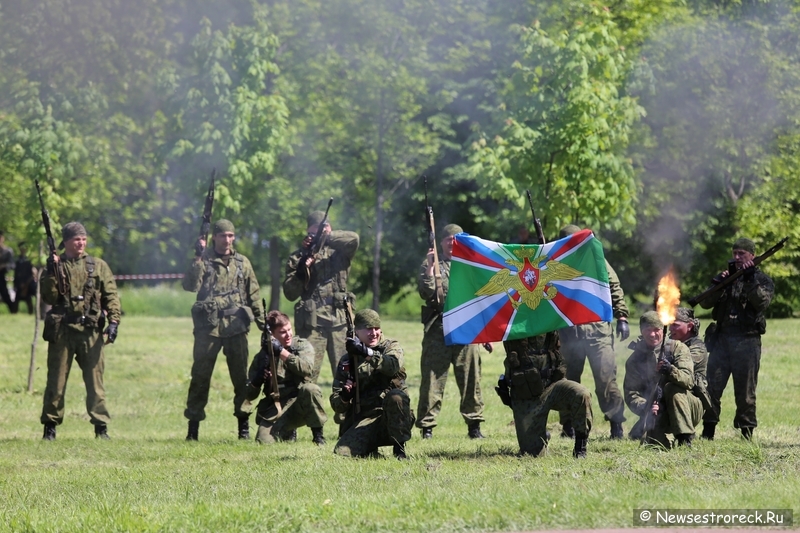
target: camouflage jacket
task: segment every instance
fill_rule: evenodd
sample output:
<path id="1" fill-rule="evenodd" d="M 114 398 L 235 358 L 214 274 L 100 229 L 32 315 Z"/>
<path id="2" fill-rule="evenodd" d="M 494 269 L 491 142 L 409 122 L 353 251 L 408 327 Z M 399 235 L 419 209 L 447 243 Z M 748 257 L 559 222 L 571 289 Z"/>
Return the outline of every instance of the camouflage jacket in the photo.
<path id="1" fill-rule="evenodd" d="M 43 300 L 53 306 L 51 314 L 64 316 L 61 325 L 65 324 L 71 329 L 79 331 L 90 329 L 102 328 L 106 318 L 110 321 L 121 322 L 121 306 L 116 284 L 112 273 L 106 262 L 101 259 L 84 254 L 80 258 L 69 259 L 64 253 L 60 257 L 59 268 L 63 269 L 67 285 L 67 296 L 61 296 L 58 292 L 56 277 L 46 271 L 42 279 L 40 292 Z"/>
<path id="2" fill-rule="evenodd" d="M 426 332 L 431 331 L 437 332 L 436 334 L 443 334 L 443 326 L 442 313 L 444 305 L 444 301 L 448 293 L 451 262 L 450 260 L 440 260 L 439 265 L 441 273 L 442 293 L 442 300 L 438 305 L 436 301 L 435 276 L 427 274 L 427 258 L 421 263 L 418 279 L 418 292 L 420 296 L 425 302 L 422 311 L 421 322 L 426 325 Z"/>
<path id="3" fill-rule="evenodd" d="M 369 360 L 359 359 L 357 368 L 360 405 L 362 416 L 371 411 L 381 408 L 384 396 L 389 391 L 396 388 L 407 392 L 407 387 L 405 382 L 406 374 L 404 367 L 404 353 L 398 342 L 382 337 L 377 346 L 372 349 L 379 352 Z M 342 388 L 348 379 L 352 379 L 351 360 L 351 354 L 344 354 L 340 360 L 335 373 L 330 399 L 330 403 L 335 413 L 344 415 L 344 425 L 350 425 L 353 421 L 353 411 L 355 400 L 346 401 L 342 399 L 340 395 Z M 341 417 L 337 416 L 336 420 L 339 421 Z"/>
<path id="4" fill-rule="evenodd" d="M 346 309 L 345 302 L 348 297 L 347 283 L 351 262 L 355 255 L 359 246 L 359 236 L 354 231 L 333 230 L 328 236 L 325 244 L 315 258 L 307 284 L 303 276 L 298 275 L 297 269 L 304 249 L 298 249 L 291 255 L 286 264 L 283 286 L 284 295 L 290 302 L 300 298 L 295 307 L 295 326 L 298 332 L 321 325 L 337 327 L 346 323 Z"/>
<path id="5" fill-rule="evenodd" d="M 774 296 L 774 284 L 770 277 L 763 273 L 760 269 L 756 268 L 751 279 L 745 280 L 746 275 L 739 278 L 730 286 L 711 295 L 700 303 L 701 307 L 707 309 L 713 307 L 712 317 L 717 323 L 717 332 L 750 336 L 755 335 L 763 335 L 766 331 L 766 321 L 764 313 Z"/>
<path id="6" fill-rule="evenodd" d="M 583 339 L 592 338 L 613 337 L 613 330 L 611 324 L 606 322 L 597 322 L 586 324 L 559 329 L 562 342 L 566 344 Z M 628 317 L 629 311 L 624 299 L 624 294 L 618 276 L 607 260 L 606 265 L 608 273 L 613 315 L 616 319 Z"/>
<path id="7" fill-rule="evenodd" d="M 300 338 L 294 337 L 289 350 L 291 354 L 285 362 L 278 356 L 276 363 L 277 380 L 282 403 L 297 396 L 299 385 L 305 382 L 310 382 L 314 363 L 314 349 L 310 342 Z M 271 379 L 258 386 L 253 385 L 253 381 L 258 382 L 259 374 L 263 376 L 265 369 L 265 362 L 264 347 L 254 357 L 249 368 L 247 388 L 245 394 L 247 400 L 252 401 L 259 397 L 263 387 L 265 395 L 271 392 Z"/>
<path id="8" fill-rule="evenodd" d="M 660 353 L 660 344 L 654 348 L 649 348 L 643 339 L 640 337 L 629 345 L 633 352 L 626 362 L 626 372 L 623 385 L 624 395 L 626 404 L 635 415 L 643 416 L 647 413 L 648 405 L 656 396 L 656 387 L 663 383 L 673 383 L 686 390 L 691 390 L 694 385 L 694 366 L 689 348 L 682 342 L 669 339 L 665 341 L 665 357 L 673 366 L 670 375 L 662 375 L 657 370 L 657 364 Z"/>
<path id="9" fill-rule="evenodd" d="M 259 329 L 264 330 L 264 315 L 259 294 L 259 285 L 249 260 L 235 250 L 231 256 L 220 257 L 210 245 L 204 252 L 200 259 L 193 259 L 185 274 L 182 283 L 184 290 L 197 293 L 197 299 L 192 308 L 192 314 L 195 330 L 208 330 L 208 335 L 223 338 L 248 332 L 250 323 L 255 321 Z"/>
<path id="10" fill-rule="evenodd" d="M 560 353 L 558 332 L 549 333 L 518 340 L 504 341 L 506 356 L 504 361 L 505 375 L 505 380 L 509 387 L 512 401 L 520 401 L 535 400 L 552 384 L 565 378 L 566 372 L 565 362 Z"/>

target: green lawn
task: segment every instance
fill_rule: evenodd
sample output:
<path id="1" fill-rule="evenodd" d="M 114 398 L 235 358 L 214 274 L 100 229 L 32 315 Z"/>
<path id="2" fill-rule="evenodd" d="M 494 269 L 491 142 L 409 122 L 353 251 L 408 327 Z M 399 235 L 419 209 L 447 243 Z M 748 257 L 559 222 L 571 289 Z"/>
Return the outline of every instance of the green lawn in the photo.
<path id="1" fill-rule="evenodd" d="M 588 459 L 579 462 L 571 458 L 571 442 L 554 436 L 547 458 L 515 458 L 517 447 L 510 413 L 492 390 L 502 366 L 501 348 L 483 357 L 487 440 L 470 441 L 459 415 L 456 383 L 449 382 L 442 414 L 432 440 L 423 442 L 416 431 L 408 446 L 409 462 L 391 460 L 391 448 L 383 449 L 386 459 L 350 460 L 333 456 L 336 428 L 332 421 L 325 428 L 329 446 L 315 448 L 308 428 L 300 429 L 298 442 L 264 446 L 236 440 L 231 388 L 225 364 L 220 360 L 213 380 L 207 420 L 201 426 L 200 443 L 185 443 L 186 422 L 182 415 L 191 367 L 191 322 L 189 318 L 127 316 L 121 325 L 118 343 L 106 351 L 106 379 L 112 441 L 96 441 L 84 409 L 85 395 L 79 371 L 74 368 L 67 391 L 67 413 L 56 442 L 42 442 L 39 416 L 46 371 L 44 342 L 39 342 L 34 394 L 25 391 L 34 321 L 26 315 L 1 316 L 0 325 L 0 531 L 426 531 L 509 531 L 550 528 L 631 527 L 634 508 L 797 508 L 800 497 L 800 362 L 795 349 L 800 343 L 800 320 L 772 320 L 764 342 L 759 390 L 759 425 L 754 443 L 743 442 L 731 425 L 733 402 L 730 386 L 723 401 L 723 421 L 714 442 L 696 441 L 694 448 L 661 452 L 607 439 L 608 427 L 595 403 L 596 430 L 590 438 Z M 421 324 L 386 320 L 383 331 L 404 345 L 413 406 L 417 405 Z M 621 384 L 627 349 L 617 345 Z M 332 378 L 326 365 L 320 380 L 326 394 Z M 558 424 L 552 414 L 550 431 L 557 436 Z M 256 350 L 259 335 L 251 335 L 251 350 Z M 583 381 L 591 382 L 587 366 Z"/>

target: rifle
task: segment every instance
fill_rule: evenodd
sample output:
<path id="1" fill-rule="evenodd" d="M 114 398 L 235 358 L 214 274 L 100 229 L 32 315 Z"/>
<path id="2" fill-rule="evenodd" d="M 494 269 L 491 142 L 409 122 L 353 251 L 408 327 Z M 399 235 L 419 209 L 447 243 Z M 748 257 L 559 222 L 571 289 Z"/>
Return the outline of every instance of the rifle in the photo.
<path id="1" fill-rule="evenodd" d="M 540 220 L 536 216 L 533 204 L 531 195 L 530 190 L 526 190 L 527 196 L 532 214 L 533 218 L 533 221 L 537 236 L 538 240 L 538 244 L 543 245 L 547 242 L 544 235 L 542 226 Z"/>
<path id="2" fill-rule="evenodd" d="M 433 212 L 428 200 L 427 185 L 427 177 L 423 175 L 425 194 L 425 212 L 427 227 L 429 249 L 433 249 L 433 259 L 434 263 L 433 267 L 435 292 L 435 301 L 437 306 L 441 306 L 444 300 L 442 282 L 442 277 L 437 249 L 435 233 L 435 224 Z"/>
<path id="3" fill-rule="evenodd" d="M 269 369 L 265 364 L 265 373 L 268 372 L 271 374 L 271 390 L 270 395 L 277 410 L 278 417 L 281 413 L 280 394 L 277 379 L 277 366 L 276 355 L 273 351 L 271 330 L 267 321 L 265 319 L 265 327 L 262 333 L 261 344 L 264 351 L 269 360 Z M 266 303 L 265 299 L 262 299 L 263 308 L 267 309 Z"/>
<path id="4" fill-rule="evenodd" d="M 656 386 L 650 395 L 647 405 L 643 427 L 642 442 L 647 442 L 648 434 L 654 429 L 658 419 L 663 413 L 663 405 L 661 405 L 663 398 L 663 389 L 666 384 L 666 380 L 665 376 L 661 376 Z M 663 335 L 658 362 L 667 360 L 665 352 L 666 335 L 669 327 L 665 325 L 663 329 Z M 659 409 L 657 417 L 652 414 L 652 408 L 654 404 L 659 404 Z"/>
<path id="5" fill-rule="evenodd" d="M 42 196 L 40 186 L 38 180 L 34 180 L 41 208 L 42 221 L 45 229 L 50 256 L 57 255 L 57 250 L 51 228 L 49 212 L 45 207 Z M 54 271 L 56 279 L 58 293 L 64 297 L 67 293 L 67 284 L 65 275 L 59 263 L 54 263 Z"/>
<path id="6" fill-rule="evenodd" d="M 360 413 L 361 408 L 360 403 L 360 391 L 358 373 L 358 367 L 357 356 L 350 354 L 351 364 L 351 377 L 353 378 L 354 386 L 354 413 L 356 414 Z M 355 329 L 352 314 L 352 309 L 349 296 L 346 300 L 346 317 L 347 327 L 346 336 L 349 338 L 355 338 Z"/>
<path id="7" fill-rule="evenodd" d="M 744 274 L 745 269 L 741 269 L 732 273 L 721 281 L 710 287 L 700 294 L 688 300 L 689 305 L 693 307 L 704 300 L 712 294 L 716 292 L 724 289 L 732 284 L 736 280 Z M 782 248 L 783 248 L 788 240 L 788 237 L 785 237 L 776 244 L 760 255 L 753 259 L 754 266 L 758 266 L 762 262 L 773 255 Z"/>
<path id="8" fill-rule="evenodd" d="M 215 184 L 215 178 L 216 170 L 214 167 L 211 174 L 211 180 L 207 194 L 204 207 L 203 215 L 199 237 L 201 239 L 207 243 L 208 235 L 210 229 L 212 210 L 214 200 Z"/>
<path id="9" fill-rule="evenodd" d="M 328 235 L 324 231 L 324 227 L 327 223 L 328 213 L 333 201 L 333 197 L 331 197 L 327 205 L 323 219 L 319 224 L 316 233 L 312 234 L 310 233 L 306 236 L 311 238 L 311 242 L 308 247 L 302 250 L 299 264 L 303 265 L 308 258 L 311 257 L 320 252 L 324 245 Z M 306 269 L 305 276 L 305 287 L 307 288 L 310 278 L 310 269 Z"/>

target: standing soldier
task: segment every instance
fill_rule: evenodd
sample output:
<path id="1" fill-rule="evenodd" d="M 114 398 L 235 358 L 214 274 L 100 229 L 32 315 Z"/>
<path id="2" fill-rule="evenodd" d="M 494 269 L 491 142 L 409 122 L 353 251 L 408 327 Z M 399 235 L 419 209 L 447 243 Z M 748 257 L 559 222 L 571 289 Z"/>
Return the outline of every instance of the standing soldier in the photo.
<path id="1" fill-rule="evenodd" d="M 551 434 L 546 430 L 549 411 L 568 412 L 574 422 L 575 438 L 573 453 L 574 458 L 586 458 L 588 438 L 593 422 L 590 391 L 580 384 L 564 379 L 565 373 L 564 361 L 559 352 L 558 333 L 552 332 L 528 338 L 503 342 L 507 355 L 504 362 L 505 372 L 498 382 L 497 392 L 504 404 L 511 407 L 521 455 L 541 456 L 545 451 Z"/>
<path id="2" fill-rule="evenodd" d="M 730 264 L 737 270 L 744 270 L 743 274 L 728 287 L 711 295 L 699 304 L 706 309 L 713 307 L 712 317 L 716 322 L 712 331 L 707 331 L 706 342 L 710 353 L 708 365 L 708 389 L 714 406 L 704 414 L 703 438 L 713 440 L 721 411 L 721 398 L 730 376 L 732 375 L 736 407 L 734 427 L 739 428 L 743 437 L 750 440 L 757 424 L 756 413 L 756 391 L 761 353 L 761 337 L 766 331 L 766 320 L 764 314 L 774 295 L 774 282 L 754 264 L 755 244 L 751 239 L 739 238 L 732 246 L 733 259 Z M 730 268 L 714 278 L 714 283 L 721 283 L 729 274 Z"/>
<path id="3" fill-rule="evenodd" d="M 310 343 L 303 339 L 294 337 L 289 317 L 276 309 L 267 313 L 267 323 L 272 333 L 272 352 L 277 359 L 275 364 L 279 393 L 280 412 L 270 394 L 272 385 L 271 374 L 271 364 L 265 348 L 255 356 L 250 366 L 247 393 L 247 400 L 252 401 L 259 397 L 263 386 L 265 396 L 258 404 L 256 412 L 256 421 L 258 425 L 256 441 L 260 443 L 272 443 L 278 440 L 296 440 L 296 428 L 307 424 L 312 429 L 312 441 L 319 446 L 324 445 L 323 425 L 328 420 L 322 404 L 322 392 L 319 386 L 310 380 L 314 362 L 314 351 Z"/>
<path id="4" fill-rule="evenodd" d="M 359 246 L 359 236 L 355 232 L 339 230 L 333 231 L 329 223 L 322 224 L 326 214 L 321 211 L 314 211 L 307 217 L 307 234 L 300 248 L 293 253 L 287 261 L 283 286 L 284 294 L 290 302 L 300 298 L 295 307 L 295 331 L 298 336 L 308 340 L 314 347 L 315 359 L 312 381 L 317 382 L 321 370 L 324 353 L 327 351 L 333 375 L 338 364 L 338 359 L 344 347 L 346 335 L 346 312 L 347 302 L 351 297 L 347 290 L 347 280 L 352 260 Z M 322 231 L 327 236 L 321 249 L 310 256 L 310 248 L 318 231 Z"/>
<path id="5" fill-rule="evenodd" d="M 610 323 L 598 322 L 559 329 L 561 351 L 566 363 L 566 379 L 580 383 L 585 361 L 588 359 L 595 383 L 595 392 L 601 409 L 610 423 L 610 438 L 615 439 L 623 439 L 624 401 L 616 380 L 617 368 L 614 349 L 614 333 Z M 626 340 L 630 334 L 627 318 L 629 313 L 619 279 L 611 265 L 606 261 L 614 317 L 617 319 L 616 332 L 621 341 Z M 572 422 L 567 413 L 561 413 L 562 436 L 574 437 Z M 576 225 L 568 225 L 561 230 L 559 237 L 563 238 L 581 230 Z"/>
<path id="6" fill-rule="evenodd" d="M 65 252 L 60 256 L 54 252 L 48 259 L 46 272 L 41 280 L 41 298 L 52 306 L 45 319 L 43 338 L 48 342 L 47 383 L 44 394 L 41 421 L 44 426 L 44 440 L 56 440 L 56 426 L 63 422 L 65 400 L 65 389 L 73 358 L 81 368 L 87 394 L 86 407 L 97 438 L 108 439 L 107 426 L 111 419 L 105 404 L 104 375 L 104 344 L 113 344 L 117 336 L 121 313 L 120 302 L 112 272 L 105 261 L 86 254 L 87 234 L 83 224 L 71 222 L 62 227 L 62 245 Z M 65 294 L 59 292 L 56 269 L 60 269 L 66 281 Z"/>
<path id="7" fill-rule="evenodd" d="M 6 278 L 6 273 L 14 268 L 14 257 L 12 248 L 5 245 L 5 236 L 3 231 L 0 231 L 0 299 L 9 307 L 9 312 L 14 313 L 15 311 L 15 307 L 9 293 Z"/>
<path id="8" fill-rule="evenodd" d="M 33 314 L 34 310 L 33 297 L 35 296 L 37 271 L 33 266 L 31 260 L 26 256 L 27 248 L 26 243 L 22 242 L 19 245 L 19 256 L 15 263 L 14 286 L 15 293 L 14 312 L 18 312 L 20 302 L 23 301 L 26 303 L 28 314 Z"/>
<path id="9" fill-rule="evenodd" d="M 339 439 L 334 450 L 336 454 L 353 457 L 365 457 L 377 454 L 379 446 L 393 446 L 393 455 L 399 459 L 406 459 L 405 444 L 410 438 L 414 420 L 406 385 L 403 351 L 398 342 L 383 337 L 379 314 L 373 310 L 365 308 L 357 313 L 354 320 L 355 338 L 348 338 L 346 342 L 347 353 L 341 357 L 335 373 L 330 402 L 340 426 Z M 354 358 L 357 366 L 351 364 Z"/>
<path id="10" fill-rule="evenodd" d="M 186 440 L 198 441 L 199 423 L 206 418 L 205 408 L 207 404 L 211 379 L 218 354 L 221 348 L 226 358 L 230 376 L 234 389 L 234 414 L 238 420 L 238 438 L 249 439 L 249 418 L 251 407 L 245 396 L 247 388 L 248 351 L 247 334 L 254 320 L 259 330 L 264 330 L 264 318 L 259 295 L 259 286 L 249 260 L 233 249 L 235 226 L 228 220 L 220 219 L 213 226 L 212 247 L 206 247 L 205 239 L 199 238 L 195 247 L 196 255 L 189 266 L 182 283 L 184 290 L 198 293 L 196 302 L 192 307 L 194 330 L 193 362 L 186 409 L 183 415 L 189 420 Z"/>
<path id="11" fill-rule="evenodd" d="M 460 411 L 463 418 L 468 427 L 468 437 L 474 439 L 483 438 L 480 428 L 483 417 L 483 403 L 480 386 L 481 372 L 481 361 L 478 345 L 445 345 L 444 338 L 442 312 L 449 285 L 449 278 L 454 236 L 464 230 L 456 224 L 449 224 L 443 228 L 443 236 L 441 240 L 442 256 L 439 262 L 441 273 L 442 296 L 441 301 L 437 302 L 434 272 L 434 250 L 430 249 L 421 266 L 418 281 L 418 292 L 425 302 L 422 312 L 422 321 L 425 326 L 420 363 L 422 377 L 418 407 L 419 418 L 416 424 L 421 430 L 422 439 L 431 438 L 441 406 L 449 369 L 453 365 L 457 385 L 461 396 Z"/>

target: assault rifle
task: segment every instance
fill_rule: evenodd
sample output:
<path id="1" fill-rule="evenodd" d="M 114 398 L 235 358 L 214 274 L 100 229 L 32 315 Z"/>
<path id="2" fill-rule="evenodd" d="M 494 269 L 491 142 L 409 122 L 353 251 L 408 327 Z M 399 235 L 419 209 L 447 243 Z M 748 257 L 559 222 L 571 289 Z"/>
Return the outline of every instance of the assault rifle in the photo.
<path id="1" fill-rule="evenodd" d="M 651 393 L 647 403 L 647 407 L 643 424 L 642 442 L 647 443 L 648 434 L 655 428 L 658 418 L 663 415 L 663 393 L 666 382 L 666 376 L 661 376 L 658 381 L 657 385 Z M 665 325 L 663 329 L 663 335 L 657 364 L 663 361 L 668 361 L 665 352 L 666 335 L 669 327 Z M 652 408 L 655 403 L 659 405 L 658 415 L 653 415 Z"/>
<path id="2" fill-rule="evenodd" d="M 305 278 L 305 286 L 307 287 L 311 276 L 310 269 L 304 267 L 307 259 L 320 252 L 324 245 L 327 238 L 327 234 L 323 228 L 327 225 L 328 213 L 333 201 L 333 197 L 331 197 L 327 205 L 324 216 L 315 233 L 308 233 L 306 237 L 311 239 L 310 245 L 302 249 L 300 260 L 298 264 L 299 268 L 306 268 L 303 273 Z"/>
<path id="3" fill-rule="evenodd" d="M 534 226 L 537 234 L 538 244 L 543 245 L 547 242 L 544 235 L 543 230 L 540 219 L 536 218 L 535 210 L 533 204 L 531 195 L 530 190 L 526 190 L 527 196 L 529 203 L 533 219 Z"/>
<path id="4" fill-rule="evenodd" d="M 215 178 L 216 170 L 214 167 L 211 174 L 211 180 L 205 202 L 201 227 L 199 234 L 199 239 L 201 239 L 207 243 L 208 238 L 208 234 L 210 230 L 211 218 L 214 199 L 215 185 Z"/>
<path id="5" fill-rule="evenodd" d="M 58 255 L 54 239 L 51 228 L 49 212 L 45 207 L 42 196 L 40 186 L 38 180 L 34 180 L 41 208 L 42 221 L 45 229 L 50 256 L 56 256 Z M 66 277 L 59 263 L 54 263 L 54 273 L 56 280 L 58 293 L 64 297 L 67 293 L 67 286 Z"/>
<path id="6" fill-rule="evenodd" d="M 724 278 L 710 287 L 700 294 L 688 300 L 689 305 L 693 307 L 714 293 L 724 289 L 729 286 L 746 272 L 746 269 L 739 269 Z M 753 259 L 754 266 L 758 266 L 762 262 L 773 255 L 782 248 L 783 248 L 788 240 L 787 236 L 762 254 Z"/>
<path id="7" fill-rule="evenodd" d="M 361 408 L 360 403 L 360 391 L 358 373 L 358 361 L 356 355 L 349 354 L 351 370 L 351 375 L 354 385 L 354 413 L 356 414 L 360 413 Z M 355 328 L 352 313 L 352 308 L 350 298 L 347 296 L 346 303 L 346 319 L 347 327 L 346 336 L 349 338 L 355 338 Z"/>
<path id="8" fill-rule="evenodd" d="M 433 249 L 433 268 L 434 276 L 435 298 L 437 306 L 441 306 L 444 302 L 442 283 L 442 277 L 437 249 L 435 231 L 435 224 L 433 212 L 428 200 L 427 185 L 427 177 L 423 176 L 425 195 L 425 213 L 427 228 L 429 249 Z"/>
<path id="9" fill-rule="evenodd" d="M 268 359 L 268 365 L 264 364 L 265 370 L 265 382 L 267 377 L 266 373 L 270 373 L 271 391 L 269 394 L 272 399 L 277 410 L 277 414 L 281 415 L 280 393 L 277 380 L 277 363 L 276 358 L 278 355 L 274 353 L 272 342 L 272 337 L 271 330 L 267 321 L 265 320 L 265 325 L 261 340 L 262 349 Z M 267 309 L 265 298 L 262 300 L 263 309 Z"/>

